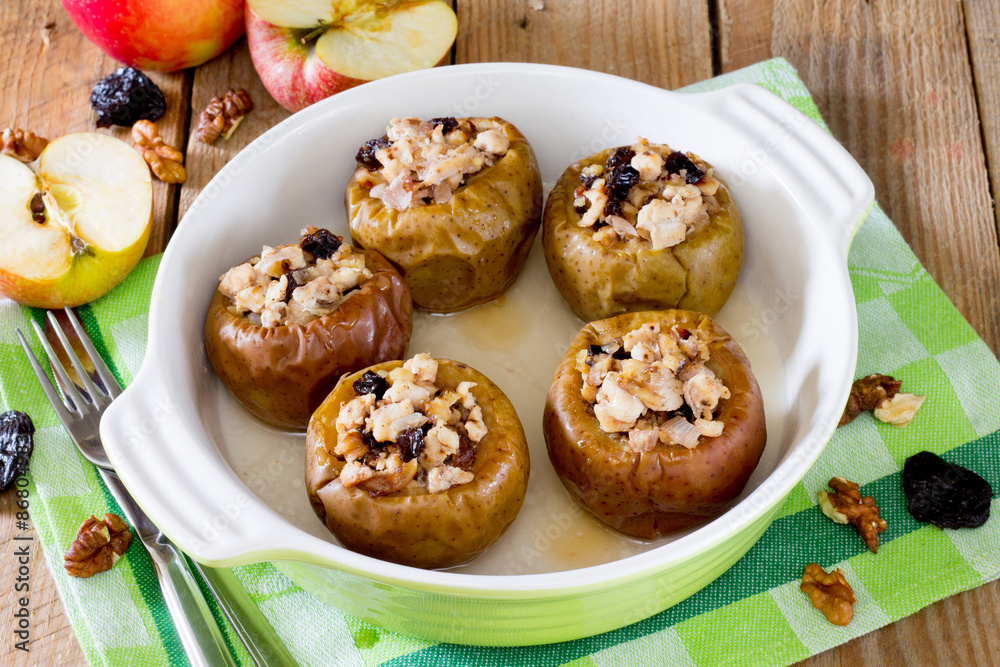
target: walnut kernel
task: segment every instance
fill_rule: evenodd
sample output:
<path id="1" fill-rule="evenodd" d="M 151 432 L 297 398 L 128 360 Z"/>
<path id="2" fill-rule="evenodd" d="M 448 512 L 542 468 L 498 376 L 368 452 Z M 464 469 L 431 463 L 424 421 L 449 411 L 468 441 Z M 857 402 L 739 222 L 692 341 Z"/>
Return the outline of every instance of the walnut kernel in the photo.
<path id="1" fill-rule="evenodd" d="M 820 507 L 824 514 L 837 523 L 850 523 L 855 527 L 868 549 L 873 553 L 877 553 L 879 542 L 878 535 L 886 530 L 888 524 L 879 516 L 879 509 L 870 495 L 862 498 L 858 484 L 839 477 L 833 477 L 828 483 L 835 493 L 831 493 L 821 490 L 817 494 Z"/>
<path id="2" fill-rule="evenodd" d="M 231 89 L 222 96 L 213 97 L 207 106 L 200 114 L 196 134 L 197 138 L 204 143 L 212 143 L 221 136 L 228 140 L 247 113 L 253 109 L 253 103 L 246 90 L 242 89 L 235 90 Z"/>
<path id="3" fill-rule="evenodd" d="M 186 172 L 183 166 L 183 155 L 177 150 L 165 144 L 159 134 L 157 124 L 147 120 L 139 120 L 133 126 L 131 132 L 134 148 L 141 154 L 155 176 L 165 183 L 183 183 L 186 179 Z"/>
<path id="4" fill-rule="evenodd" d="M 874 409 L 874 416 L 881 421 L 901 428 L 909 423 L 926 398 L 925 396 L 903 393 L 898 393 L 892 398 L 882 402 L 879 406 Z"/>
<path id="5" fill-rule="evenodd" d="M 64 557 L 64 565 L 68 574 L 75 577 L 89 577 L 97 573 L 109 570 L 125 552 L 131 543 L 132 535 L 126 523 L 116 515 L 107 513 L 102 521 L 93 516 L 87 519 L 79 528 L 75 541 L 71 544 Z"/>
<path id="6" fill-rule="evenodd" d="M 800 586 L 800 590 L 808 595 L 814 607 L 821 611 L 830 623 L 844 627 L 850 623 L 854 615 L 853 605 L 856 601 L 855 595 L 842 570 L 838 568 L 828 574 L 819 564 L 811 563 L 805 567 Z"/>
<path id="7" fill-rule="evenodd" d="M 37 136 L 32 132 L 19 129 L 5 128 L 0 135 L 0 154 L 7 155 L 25 163 L 31 162 L 37 159 L 48 143 L 47 139 Z"/>

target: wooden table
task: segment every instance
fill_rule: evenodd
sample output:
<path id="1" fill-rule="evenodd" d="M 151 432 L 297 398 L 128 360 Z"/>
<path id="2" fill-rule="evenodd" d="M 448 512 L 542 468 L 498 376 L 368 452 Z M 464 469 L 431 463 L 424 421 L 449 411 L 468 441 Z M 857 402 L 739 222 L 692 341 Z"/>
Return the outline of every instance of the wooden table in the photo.
<path id="1" fill-rule="evenodd" d="M 784 56 L 799 70 L 834 134 L 871 175 L 880 202 L 928 270 L 995 353 L 1000 352 L 1000 247 L 997 235 L 998 214 L 990 197 L 1000 186 L 1000 5 L 994 0 L 628 0 L 601 3 L 590 0 L 456 0 L 460 33 L 451 57 L 454 63 L 508 60 L 569 65 L 612 73 L 666 88 L 676 88 L 774 56 Z M 154 230 L 147 253 L 163 251 L 177 223 L 202 188 L 228 160 L 263 131 L 289 115 L 269 98 L 252 67 L 244 40 L 223 55 L 198 68 L 174 74 L 152 74 L 166 95 L 170 110 L 158 124 L 167 142 L 184 150 L 189 181 L 182 186 L 154 185 Z M 91 87 L 118 65 L 83 38 L 56 0 L 9 0 L 0 6 L 0 127 L 21 127 L 50 138 L 96 127 L 88 102 Z M 808 664 L 1000 664 L 1000 581 L 931 605 L 917 614 L 808 660 Z M 35 560 L 31 580 L 32 638 L 30 655 L 12 649 L 11 618 L 0 618 L 3 664 L 81 665 L 85 661 L 46 567 Z M 230 141 L 208 146 L 192 139 L 198 115 L 210 98 L 232 87 L 246 87 L 257 105 Z M 0 610 L 14 607 L 12 542 L 14 527 L 12 495 L 0 496 Z M 128 130 L 117 128 L 110 132 L 124 139 Z"/>

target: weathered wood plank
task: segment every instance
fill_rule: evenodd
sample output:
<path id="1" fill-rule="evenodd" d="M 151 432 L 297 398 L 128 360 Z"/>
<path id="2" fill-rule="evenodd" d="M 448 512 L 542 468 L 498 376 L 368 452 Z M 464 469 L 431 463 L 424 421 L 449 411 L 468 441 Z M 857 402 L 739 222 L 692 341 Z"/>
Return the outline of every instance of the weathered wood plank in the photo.
<path id="1" fill-rule="evenodd" d="M 981 123 L 981 131 L 985 149 L 997 224 L 1000 227 L 1000 208 L 996 201 L 1000 193 L 1000 31 L 1000 4 L 994 0 L 965 0 L 964 5 L 966 26 Z"/>
<path id="2" fill-rule="evenodd" d="M 188 180 L 181 189 L 179 215 L 181 219 L 201 191 L 222 167 L 243 148 L 268 129 L 288 117 L 290 113 L 277 104 L 265 89 L 252 64 L 245 39 L 241 39 L 234 47 L 195 70 L 191 96 L 191 113 L 188 130 L 189 141 L 187 145 L 185 162 L 188 173 Z M 205 144 L 195 138 L 199 115 L 213 97 L 224 94 L 230 88 L 245 88 L 254 102 L 254 108 L 244 119 L 229 140 L 219 139 L 214 144 Z"/>
<path id="3" fill-rule="evenodd" d="M 456 10 L 459 20 L 459 34 L 455 50 L 457 63 L 507 60 L 565 65 L 611 73 L 666 88 L 675 88 L 710 77 L 712 73 L 711 43 L 707 1 L 686 0 L 646 2 L 642 0 L 602 3 L 583 0 L 529 0 L 514 3 L 503 0 L 458 0 Z"/>

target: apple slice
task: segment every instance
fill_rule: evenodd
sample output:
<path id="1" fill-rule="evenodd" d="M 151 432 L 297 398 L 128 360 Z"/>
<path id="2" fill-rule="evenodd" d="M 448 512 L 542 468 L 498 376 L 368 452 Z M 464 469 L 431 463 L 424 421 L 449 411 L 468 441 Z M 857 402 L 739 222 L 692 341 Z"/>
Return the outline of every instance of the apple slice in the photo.
<path id="1" fill-rule="evenodd" d="M 47 308 L 79 305 L 98 298 L 120 282 L 135 266 L 145 251 L 151 229 L 152 187 L 149 169 L 139 154 L 125 143 L 106 134 L 76 133 L 52 141 L 39 156 L 37 174 L 26 165 L 6 156 L 0 156 L 0 293 L 26 305 Z"/>
<path id="2" fill-rule="evenodd" d="M 306 45 L 315 39 L 315 53 L 323 65 L 346 82 L 357 83 L 437 65 L 449 52 L 457 33 L 457 19 L 451 7 L 439 0 L 383 1 L 361 0 L 248 0 L 249 11 L 263 21 L 293 33 L 300 45 Z M 273 69 L 294 48 L 288 45 L 283 53 L 263 54 L 254 57 L 254 62 L 267 85 L 267 79 L 263 70 Z M 251 29 L 253 22 L 248 16 L 248 38 L 253 56 L 255 37 L 251 32 L 260 33 L 261 28 Z M 339 92 L 338 86 L 323 86 L 329 94 Z"/>

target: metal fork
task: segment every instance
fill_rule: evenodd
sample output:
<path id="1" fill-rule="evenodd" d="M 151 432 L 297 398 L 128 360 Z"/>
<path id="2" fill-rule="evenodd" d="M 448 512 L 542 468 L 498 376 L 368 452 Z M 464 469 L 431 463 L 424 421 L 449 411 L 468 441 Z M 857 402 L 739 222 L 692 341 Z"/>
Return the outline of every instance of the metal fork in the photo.
<path id="1" fill-rule="evenodd" d="M 97 352 L 72 310 L 65 308 L 71 324 L 95 369 L 100 388 L 92 380 L 50 311 L 48 317 L 81 382 L 86 398 L 76 389 L 37 323 L 32 320 L 32 325 L 63 391 L 64 398 L 60 397 L 19 329 L 17 335 L 42 388 L 58 417 L 83 456 L 98 467 L 99 472 L 150 555 L 168 609 L 174 622 L 180 640 L 192 664 L 199 666 L 231 666 L 235 665 L 217 625 L 184 556 L 162 533 L 133 499 L 116 474 L 105 452 L 99 434 L 100 418 L 106 408 L 121 392 L 119 385 Z"/>

